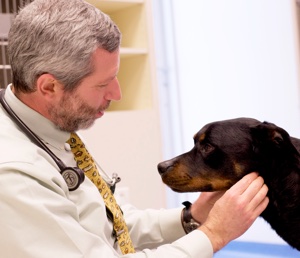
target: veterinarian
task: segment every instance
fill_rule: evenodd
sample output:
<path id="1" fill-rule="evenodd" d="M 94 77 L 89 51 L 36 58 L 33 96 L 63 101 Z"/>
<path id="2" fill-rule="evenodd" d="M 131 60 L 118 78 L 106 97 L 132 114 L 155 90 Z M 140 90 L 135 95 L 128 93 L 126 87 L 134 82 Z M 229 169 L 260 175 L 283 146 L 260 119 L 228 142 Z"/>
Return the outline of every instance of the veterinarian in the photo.
<path id="1" fill-rule="evenodd" d="M 100 118 L 111 102 L 120 100 L 121 92 L 117 78 L 120 57 L 119 52 L 121 36 L 118 28 L 106 15 L 90 5 L 80 0 L 37 0 L 22 9 L 16 17 L 9 33 L 9 56 L 14 82 L 1 92 L 0 121 L 0 144 L 2 149 L 0 159 L 0 243 L 1 257 L 9 258 L 76 257 L 96 258 L 123 257 L 186 257 L 209 258 L 229 242 L 244 233 L 268 204 L 267 189 L 261 177 L 254 173 L 247 175 L 225 193 L 203 193 L 190 207 L 167 210 L 137 210 L 131 206 L 119 207 L 115 202 L 112 192 L 118 178 L 100 175 L 89 153 L 76 131 L 90 127 L 96 119 Z"/>

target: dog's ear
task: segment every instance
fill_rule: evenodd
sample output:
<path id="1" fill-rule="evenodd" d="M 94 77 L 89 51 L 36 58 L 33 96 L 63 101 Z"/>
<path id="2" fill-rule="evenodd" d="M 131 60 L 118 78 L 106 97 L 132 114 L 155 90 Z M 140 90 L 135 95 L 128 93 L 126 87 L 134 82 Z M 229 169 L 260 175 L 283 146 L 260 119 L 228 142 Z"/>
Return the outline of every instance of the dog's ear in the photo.
<path id="1" fill-rule="evenodd" d="M 257 153 L 258 149 L 262 150 L 266 150 L 272 152 L 284 149 L 284 147 L 288 143 L 290 143 L 290 138 L 288 133 L 283 129 L 279 127 L 274 124 L 266 122 L 264 122 L 250 128 L 251 133 L 253 141 L 253 148 Z"/>

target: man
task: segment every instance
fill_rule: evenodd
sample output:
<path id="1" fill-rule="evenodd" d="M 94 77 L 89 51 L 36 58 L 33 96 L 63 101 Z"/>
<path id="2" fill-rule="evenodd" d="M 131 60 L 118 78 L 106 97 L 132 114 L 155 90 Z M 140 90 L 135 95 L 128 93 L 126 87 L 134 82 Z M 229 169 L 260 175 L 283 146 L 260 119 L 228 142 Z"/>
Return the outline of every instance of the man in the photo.
<path id="1" fill-rule="evenodd" d="M 0 224 L 1 228 L 0 239 L 1 257 L 64 257 L 120 257 L 124 254 L 128 257 L 196 257 L 207 258 L 246 231 L 268 204 L 267 189 L 262 178 L 253 173 L 245 177 L 225 193 L 203 193 L 190 208 L 192 216 L 201 225 L 187 235 L 182 225 L 182 209 L 141 211 L 129 206 L 122 207 L 123 214 L 106 202 L 108 193 L 103 194 L 102 178 L 92 179 L 87 176 L 76 189 L 69 189 L 68 181 L 72 181 L 72 177 L 64 178 L 61 169 L 49 154 L 24 133 L 2 106 L 0 112 L 0 142 L 3 150 L 0 159 Z M 111 102 L 121 99 L 121 92 L 117 77 L 119 62 L 120 32 L 110 18 L 92 6 L 81 0 L 36 0 L 21 10 L 15 19 L 9 34 L 9 55 L 13 76 L 13 83 L 7 87 L 3 100 L 4 106 L 9 106 L 46 147 L 68 167 L 81 166 L 74 160 L 73 145 L 76 135 L 70 141 L 70 133 L 92 126 L 95 120 L 101 117 Z M 116 222 L 124 217 L 126 224 L 119 230 Z M 84 148 L 81 142 L 78 147 Z M 96 169 L 92 174 L 97 176 Z M 113 203 L 113 197 L 108 198 Z M 120 241 L 125 236 L 126 240 Z"/>

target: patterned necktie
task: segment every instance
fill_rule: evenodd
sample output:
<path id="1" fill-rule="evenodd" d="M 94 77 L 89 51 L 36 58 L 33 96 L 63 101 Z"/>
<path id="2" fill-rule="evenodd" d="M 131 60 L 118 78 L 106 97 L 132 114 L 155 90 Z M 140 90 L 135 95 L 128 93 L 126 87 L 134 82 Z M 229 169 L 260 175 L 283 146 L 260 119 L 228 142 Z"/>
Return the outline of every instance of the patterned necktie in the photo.
<path id="1" fill-rule="evenodd" d="M 109 211 L 113 217 L 112 222 L 113 220 L 114 235 L 115 235 L 121 250 L 123 254 L 131 253 L 135 252 L 128 230 L 127 226 L 124 220 L 122 212 L 119 206 L 116 202 L 115 198 L 107 184 L 101 176 L 94 162 L 92 157 L 86 149 L 84 144 L 76 133 L 71 133 L 71 137 L 67 142 L 70 146 L 75 158 L 78 167 L 83 170 L 86 176 L 95 184 L 104 200 L 106 207 Z"/>

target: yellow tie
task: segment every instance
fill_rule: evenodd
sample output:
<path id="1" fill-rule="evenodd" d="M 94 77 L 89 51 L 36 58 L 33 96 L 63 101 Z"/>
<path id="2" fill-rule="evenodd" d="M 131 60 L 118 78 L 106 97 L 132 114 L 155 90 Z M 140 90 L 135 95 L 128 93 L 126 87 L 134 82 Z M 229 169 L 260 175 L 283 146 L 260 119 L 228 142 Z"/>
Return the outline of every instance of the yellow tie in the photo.
<path id="1" fill-rule="evenodd" d="M 76 133 L 71 133 L 71 138 L 66 142 L 69 143 L 78 167 L 83 170 L 86 176 L 95 184 L 104 200 L 107 209 L 110 211 L 113 218 L 113 223 L 114 233 L 116 237 L 121 250 L 123 254 L 131 253 L 135 252 L 128 230 L 127 226 L 124 220 L 122 212 L 119 206 L 116 202 L 115 198 L 107 184 L 101 176 L 94 162 L 92 157 L 86 149 L 84 144 Z"/>

